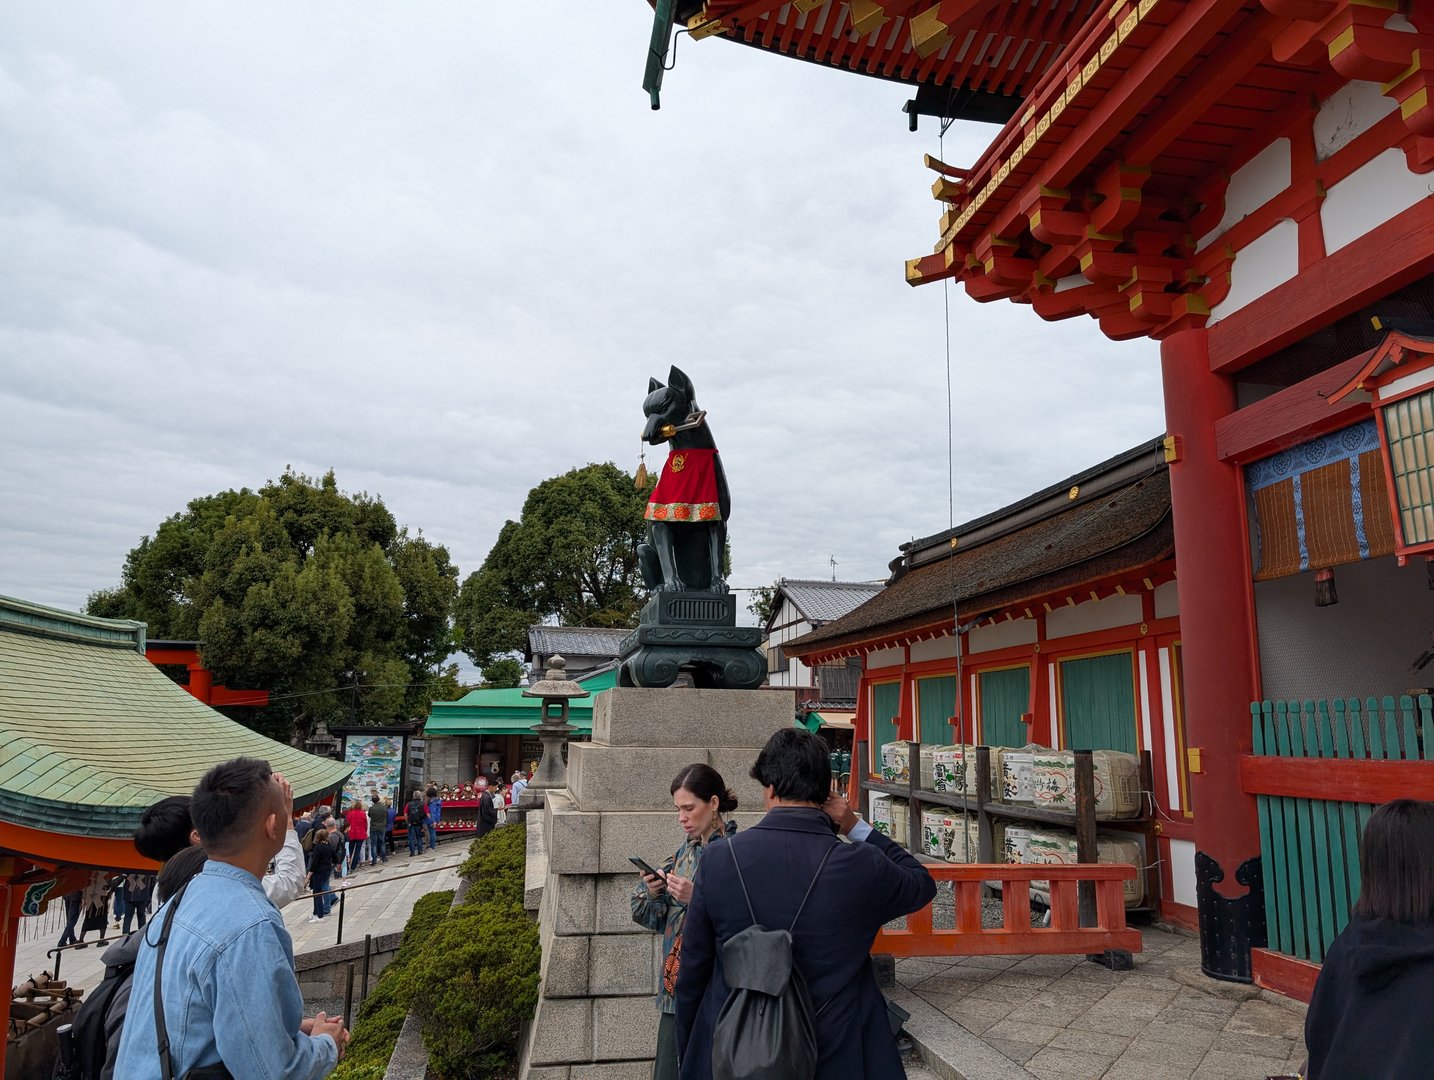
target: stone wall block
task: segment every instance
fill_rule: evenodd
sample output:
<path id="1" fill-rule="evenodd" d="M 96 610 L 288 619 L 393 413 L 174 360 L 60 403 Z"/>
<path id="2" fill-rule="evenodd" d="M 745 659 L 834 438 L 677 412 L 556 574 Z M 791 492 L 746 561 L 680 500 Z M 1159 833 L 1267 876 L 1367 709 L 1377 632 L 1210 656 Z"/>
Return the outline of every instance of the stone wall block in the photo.
<path id="1" fill-rule="evenodd" d="M 590 874 L 599 871 L 600 815 L 564 809 L 554 806 L 548 820 L 547 848 L 550 872 L 558 874 Z"/>
<path id="2" fill-rule="evenodd" d="M 761 812 L 763 808 L 763 790 L 750 775 L 758 754 L 758 748 L 715 748 L 709 751 L 709 763 L 725 780 L 730 791 L 737 797 L 740 811 Z"/>
<path id="3" fill-rule="evenodd" d="M 576 1065 L 572 1067 L 570 1075 L 571 1080 L 650 1080 L 653 1069 L 652 1059 L 648 1060 L 613 1062 L 585 1065 Z"/>
<path id="4" fill-rule="evenodd" d="M 669 809 L 665 811 L 611 813 L 601 814 L 599 874 L 630 874 L 629 887 L 637 881 L 636 870 L 629 860 L 632 855 L 642 858 L 651 865 L 660 867 L 681 842 L 683 834 L 678 826 L 675 811 Z"/>
<path id="5" fill-rule="evenodd" d="M 592 1000 L 592 1061 L 617 1061 L 637 1059 L 644 1055 L 652 1056 L 655 1051 L 659 1020 L 659 1013 L 650 997 L 597 997 Z"/>
<path id="6" fill-rule="evenodd" d="M 738 692 L 684 688 L 651 689 L 639 688 L 614 688 L 600 693 L 594 703 L 592 740 L 597 745 L 665 747 L 678 746 L 720 747 L 760 747 L 779 728 L 793 723 L 793 697 L 781 691 Z"/>
<path id="7" fill-rule="evenodd" d="M 596 936 L 591 940 L 589 984 L 591 993 L 606 995 L 638 995 L 650 1000 L 658 989 L 658 977 L 654 962 L 654 952 L 651 942 L 640 936 L 626 935 Z"/>
<path id="8" fill-rule="evenodd" d="M 631 895 L 639 880 L 636 870 L 629 864 L 625 873 L 605 874 L 593 878 L 595 889 L 594 911 L 595 919 L 595 932 L 601 934 L 647 934 L 651 932 L 632 920 Z"/>
<path id="9" fill-rule="evenodd" d="M 682 769 L 690 764 L 707 762 L 707 750 L 699 745 L 693 748 L 640 748 L 601 746 L 589 743 L 572 743 L 569 749 L 568 790 L 578 809 L 587 811 L 671 809 L 672 805 L 671 782 Z"/>
<path id="10" fill-rule="evenodd" d="M 574 935 L 591 934 L 595 932 L 595 888 L 597 879 L 589 875 L 562 875 L 554 877 L 554 920 L 553 931 L 558 935 Z"/>
<path id="11" fill-rule="evenodd" d="M 552 936 L 542 955 L 542 982 L 544 995 L 549 998 L 564 998 L 583 997 L 589 993 L 590 949 L 592 939 L 585 936 L 574 936 L 564 937 Z"/>
<path id="12" fill-rule="evenodd" d="M 540 1000 L 534 1021 L 533 1034 L 529 1065 L 561 1065 L 577 1061 L 591 1061 L 593 1057 L 593 1000 L 585 998 L 573 999 L 550 999 L 545 997 Z"/>

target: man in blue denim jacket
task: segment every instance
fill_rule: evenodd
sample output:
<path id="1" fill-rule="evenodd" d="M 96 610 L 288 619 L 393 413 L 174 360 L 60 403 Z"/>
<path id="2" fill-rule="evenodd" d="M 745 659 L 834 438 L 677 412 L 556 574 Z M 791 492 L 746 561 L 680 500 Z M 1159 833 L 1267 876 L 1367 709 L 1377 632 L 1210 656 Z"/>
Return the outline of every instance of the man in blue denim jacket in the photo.
<path id="1" fill-rule="evenodd" d="M 162 995 L 173 1073 L 178 1078 L 189 1069 L 224 1064 L 231 1076 L 245 1080 L 318 1080 L 334 1069 L 349 1038 L 341 1018 L 302 1018 L 303 1004 L 295 974 L 291 939 L 280 916 L 259 882 L 288 831 L 287 808 L 267 762 L 240 757 L 211 768 L 195 789 L 189 809 L 209 859 L 203 871 L 152 917 L 140 947 L 116 1072 L 128 1080 L 161 1080 L 154 1008 L 156 947 L 169 906 L 177 904 L 164 957 Z"/>

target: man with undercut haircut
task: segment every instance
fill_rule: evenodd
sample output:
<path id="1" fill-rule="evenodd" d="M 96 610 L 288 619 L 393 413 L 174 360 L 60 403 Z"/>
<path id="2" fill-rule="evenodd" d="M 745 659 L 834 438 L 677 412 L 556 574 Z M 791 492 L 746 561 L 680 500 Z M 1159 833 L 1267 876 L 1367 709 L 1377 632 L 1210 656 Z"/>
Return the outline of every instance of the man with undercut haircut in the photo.
<path id="1" fill-rule="evenodd" d="M 260 882 L 266 868 L 284 843 L 289 826 L 289 802 L 266 761 L 240 757 L 214 767 L 199 781 L 188 809 L 208 859 L 203 870 L 154 914 L 141 941 L 115 1075 L 129 1080 L 155 1080 L 220 1066 L 241 1080 L 317 1080 L 333 1071 L 349 1039 L 341 1017 L 304 1019 L 290 936 Z M 162 1070 L 161 1056 L 167 1040 L 169 1067 Z"/>

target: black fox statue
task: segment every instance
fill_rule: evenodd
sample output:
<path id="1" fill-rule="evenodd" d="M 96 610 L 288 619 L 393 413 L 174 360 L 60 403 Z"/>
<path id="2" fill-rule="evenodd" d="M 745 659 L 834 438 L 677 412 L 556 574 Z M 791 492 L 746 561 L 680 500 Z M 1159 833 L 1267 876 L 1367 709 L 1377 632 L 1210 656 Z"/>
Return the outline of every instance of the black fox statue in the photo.
<path id="1" fill-rule="evenodd" d="M 666 386 L 653 377 L 643 406 L 646 419 L 642 440 L 650 445 L 670 444 L 670 451 L 647 506 L 648 540 L 637 548 L 644 583 L 652 590 L 722 592 L 729 590 L 721 570 L 731 506 L 728 486 L 710 426 L 703 411 L 698 408 L 691 380 L 675 365 L 670 371 Z"/>
<path id="2" fill-rule="evenodd" d="M 646 445 L 668 445 L 669 452 L 646 508 L 647 540 L 638 546 L 639 569 L 651 594 L 637 626 L 622 643 L 619 686 L 665 688 L 682 679 L 698 688 L 745 690 L 759 688 L 766 679 L 766 658 L 759 648 L 762 628 L 736 625 L 736 601 L 723 572 L 731 504 L 729 488 L 706 414 L 698 405 L 692 382 L 685 373 L 673 366 L 666 385 L 651 378 L 644 406 L 645 424 L 642 437 Z"/>

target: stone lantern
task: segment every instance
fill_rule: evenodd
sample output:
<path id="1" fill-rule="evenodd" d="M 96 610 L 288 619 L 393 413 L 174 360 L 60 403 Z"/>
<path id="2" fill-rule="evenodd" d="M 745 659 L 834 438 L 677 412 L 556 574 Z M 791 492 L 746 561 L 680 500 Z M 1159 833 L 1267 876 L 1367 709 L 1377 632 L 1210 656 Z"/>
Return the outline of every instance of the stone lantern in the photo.
<path id="1" fill-rule="evenodd" d="M 341 741 L 330 733 L 325 722 L 320 721 L 312 733 L 305 741 L 304 746 L 308 753 L 321 757 L 330 758 L 337 757 L 337 753 L 341 746 Z"/>
<path id="2" fill-rule="evenodd" d="M 542 744 L 542 756 L 536 772 L 526 787 L 520 800 L 520 807 L 532 809 L 543 804 L 545 790 L 566 788 L 566 766 L 563 759 L 563 750 L 569 736 L 576 729 L 568 723 L 569 705 L 570 700 L 588 697 L 590 692 L 566 677 L 564 657 L 556 655 L 550 658 L 544 678 L 523 691 L 523 696 L 542 699 L 542 719 L 534 728 Z"/>

